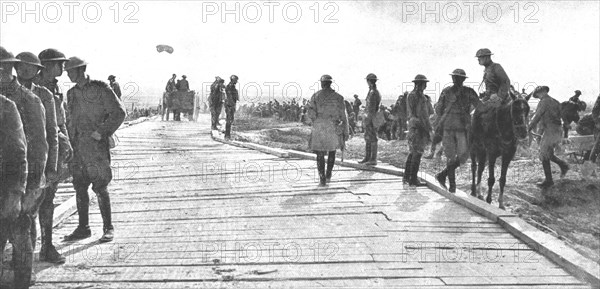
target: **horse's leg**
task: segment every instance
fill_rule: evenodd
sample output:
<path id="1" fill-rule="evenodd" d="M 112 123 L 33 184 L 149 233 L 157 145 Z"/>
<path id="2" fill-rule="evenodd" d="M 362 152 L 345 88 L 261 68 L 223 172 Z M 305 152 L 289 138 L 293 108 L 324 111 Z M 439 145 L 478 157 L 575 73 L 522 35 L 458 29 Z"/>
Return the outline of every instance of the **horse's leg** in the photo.
<path id="1" fill-rule="evenodd" d="M 488 204 L 492 202 L 492 194 L 493 188 L 495 181 L 495 177 L 494 173 L 495 167 L 496 158 L 497 157 L 489 155 L 488 168 L 489 172 L 488 185 L 488 195 L 487 193 L 486 201 Z"/>
<path id="2" fill-rule="evenodd" d="M 499 180 L 500 190 L 499 196 L 498 198 L 499 208 L 501 209 L 505 209 L 503 202 L 504 186 L 505 188 L 506 181 L 506 177 L 508 168 L 511 161 L 511 158 L 502 156 L 502 160 L 501 175 Z"/>
<path id="3" fill-rule="evenodd" d="M 483 201 L 483 197 L 481 193 L 481 183 L 482 175 L 485 169 L 485 166 L 487 158 L 487 153 L 484 151 L 480 151 L 478 154 L 478 165 L 477 170 L 478 168 L 477 175 L 477 187 L 476 189 L 477 193 L 477 197 Z"/>

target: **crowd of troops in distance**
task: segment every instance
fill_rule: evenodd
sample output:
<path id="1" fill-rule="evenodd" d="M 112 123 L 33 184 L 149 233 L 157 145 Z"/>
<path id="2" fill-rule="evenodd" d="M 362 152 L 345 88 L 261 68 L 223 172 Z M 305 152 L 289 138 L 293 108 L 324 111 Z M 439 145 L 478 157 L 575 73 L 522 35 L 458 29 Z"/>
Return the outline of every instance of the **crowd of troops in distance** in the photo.
<path id="1" fill-rule="evenodd" d="M 68 58 L 59 50 L 51 48 L 36 54 L 29 52 L 21 52 L 16 56 L 0 46 L 0 182 L 0 252 L 4 252 L 7 240 L 13 244 L 12 260 L 2 268 L 11 267 L 14 272 L 13 288 L 27 288 L 36 281 L 32 272 L 33 254 L 36 244 L 36 221 L 38 217 L 41 230 L 41 247 L 39 253 L 39 261 L 60 264 L 65 263 L 65 258 L 54 248 L 52 234 L 54 206 L 53 200 L 59 183 L 72 175 L 72 183 L 76 193 L 76 202 L 80 225 L 71 233 L 63 238 L 66 242 L 92 237 L 89 225 L 89 200 L 88 189 L 90 185 L 97 197 L 103 222 L 103 231 L 99 242 L 111 242 L 115 236 L 111 218 L 111 207 L 108 186 L 112 179 L 109 150 L 114 144 L 113 134 L 123 123 L 126 112 L 119 97 L 121 93 L 114 76 L 109 77 L 110 85 L 102 81 L 92 79 L 86 74 L 87 62 L 76 56 Z M 65 100 L 57 80 L 65 70 L 69 78 L 75 85 L 67 91 Z"/>

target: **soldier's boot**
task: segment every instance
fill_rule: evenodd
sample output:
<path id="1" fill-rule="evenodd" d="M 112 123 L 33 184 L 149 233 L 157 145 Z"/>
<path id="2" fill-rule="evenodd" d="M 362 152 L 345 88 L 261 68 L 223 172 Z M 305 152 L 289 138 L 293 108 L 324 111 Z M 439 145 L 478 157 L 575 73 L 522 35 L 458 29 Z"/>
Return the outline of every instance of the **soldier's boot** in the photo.
<path id="1" fill-rule="evenodd" d="M 31 223 L 32 221 L 29 215 L 22 214 L 17 220 L 13 228 L 13 240 L 12 242 L 14 247 L 13 251 L 14 279 L 13 289 L 20 289 L 29 288 L 31 281 L 35 282 L 35 278 L 32 280 L 32 275 L 33 253 L 32 242 L 30 238 Z"/>
<path id="2" fill-rule="evenodd" d="M 328 154 L 327 162 L 326 175 L 326 182 L 329 183 L 331 179 L 332 175 L 332 171 L 335 164 L 335 157 L 336 151 L 330 151 Z"/>
<path id="3" fill-rule="evenodd" d="M 411 174 L 412 168 L 412 153 L 410 153 L 407 157 L 404 169 L 403 179 L 403 183 L 406 184 L 410 184 L 410 180 L 412 173 Z"/>
<path id="4" fill-rule="evenodd" d="M 365 163 L 369 161 L 371 157 L 371 142 L 367 141 L 365 141 L 365 158 L 357 163 L 361 164 Z"/>
<path id="5" fill-rule="evenodd" d="M 53 224 L 54 206 L 53 201 L 56 184 L 53 184 L 44 191 L 45 198 L 40 207 L 39 212 L 39 218 L 41 237 L 41 246 L 39 256 L 40 261 L 58 264 L 65 263 L 66 259 L 56 250 L 52 243 L 52 234 Z M 48 190 L 54 190 L 52 191 L 46 191 Z"/>
<path id="6" fill-rule="evenodd" d="M 83 188 L 76 188 L 76 201 L 77 209 L 79 220 L 79 224 L 77 228 L 70 234 L 65 236 L 64 239 L 66 241 L 74 241 L 84 239 L 91 237 L 91 231 L 89 227 L 89 196 L 87 191 L 87 187 Z"/>
<path id="7" fill-rule="evenodd" d="M 448 189 L 450 193 L 455 193 L 456 191 L 456 182 L 455 178 L 456 176 L 455 172 L 456 168 L 454 167 L 448 171 L 448 173 L 449 189 Z"/>
<path id="8" fill-rule="evenodd" d="M 550 160 L 544 160 L 546 161 L 542 161 L 543 168 L 545 176 L 545 180 L 542 182 L 537 183 L 536 185 L 542 188 L 547 188 L 553 185 L 552 175 L 551 168 Z"/>
<path id="9" fill-rule="evenodd" d="M 561 171 L 560 178 L 564 178 L 569 170 L 570 169 L 568 164 L 564 161 L 558 158 L 556 155 L 552 154 L 551 158 L 549 159 L 553 162 L 559 165 Z"/>
<path id="10" fill-rule="evenodd" d="M 99 240 L 101 243 L 113 241 L 114 235 L 114 228 L 112 224 L 111 207 L 109 194 L 107 189 L 108 188 L 104 187 L 97 190 L 96 193 L 98 199 L 98 203 L 103 221 L 103 236 Z"/>
<path id="11" fill-rule="evenodd" d="M 378 142 L 377 141 L 373 141 L 375 142 L 371 142 L 371 154 L 370 158 L 367 162 L 363 163 L 366 165 L 370 165 L 372 166 L 377 165 L 378 144 Z"/>
<path id="12" fill-rule="evenodd" d="M 411 186 L 424 186 L 424 184 L 419 182 L 418 175 L 422 154 L 418 153 L 414 153 L 412 159 L 411 182 L 410 183 Z"/>
<path id="13" fill-rule="evenodd" d="M 230 139 L 231 138 L 230 134 L 231 130 L 231 123 L 226 123 L 226 125 L 225 136 L 223 136 L 227 139 Z"/>
<path id="14" fill-rule="evenodd" d="M 448 176 L 449 170 L 449 166 L 446 166 L 446 168 L 437 174 L 436 173 L 435 177 L 438 182 L 443 188 L 447 190 L 448 189 L 446 185 L 446 179 Z"/>
<path id="15" fill-rule="evenodd" d="M 325 167 L 324 152 L 318 152 L 317 155 L 317 166 L 319 178 L 319 186 L 321 187 L 326 186 L 326 180 Z"/>

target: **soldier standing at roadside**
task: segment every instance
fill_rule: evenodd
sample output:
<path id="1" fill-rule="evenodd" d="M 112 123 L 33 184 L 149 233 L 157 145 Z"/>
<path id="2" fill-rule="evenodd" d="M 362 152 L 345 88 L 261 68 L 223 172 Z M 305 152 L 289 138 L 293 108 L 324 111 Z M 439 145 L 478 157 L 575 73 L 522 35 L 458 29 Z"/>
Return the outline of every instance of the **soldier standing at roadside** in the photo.
<path id="1" fill-rule="evenodd" d="M 422 155 L 426 146 L 430 139 L 431 125 L 429 120 L 430 108 L 429 98 L 423 92 L 427 85 L 428 79 L 424 75 L 418 74 L 413 81 L 415 85 L 414 89 L 409 94 L 407 98 L 408 124 L 408 137 L 409 154 L 406 161 L 403 182 L 412 186 L 420 186 L 422 185 L 418 179 L 418 173 Z"/>
<path id="2" fill-rule="evenodd" d="M 31 236 L 31 231 L 36 229 L 31 227 L 33 217 L 36 213 L 36 201 L 39 200 L 46 183 L 44 172 L 48 155 L 48 144 L 46 140 L 45 124 L 45 112 L 41 100 L 29 90 L 21 85 L 17 79 L 12 74 L 14 64 L 20 62 L 4 48 L 0 47 L 0 84 L 0 94 L 4 95 L 15 103 L 19 112 L 27 142 L 27 180 L 25 193 L 21 201 L 21 212 L 10 233 L 10 238 L 3 231 L 0 244 L 4 245 L 7 237 L 13 244 L 14 248 L 13 255 L 15 274 L 15 288 L 28 288 L 32 277 L 33 250 Z"/>
<path id="3" fill-rule="evenodd" d="M 226 123 L 225 138 L 230 140 L 231 127 L 234 120 L 234 113 L 235 115 L 237 101 L 239 100 L 238 92 L 235 86 L 237 84 L 238 78 L 235 74 L 230 77 L 230 82 L 227 86 L 225 90 L 226 94 L 225 106 L 226 118 Z"/>
<path id="4" fill-rule="evenodd" d="M 451 74 L 454 85 L 443 90 L 436 106 L 436 113 L 439 119 L 438 124 L 443 131 L 443 145 L 447 159 L 447 164 L 445 169 L 436 175 L 436 179 L 446 189 L 446 177 L 449 181 L 449 191 L 453 193 L 456 191 L 455 170 L 460 164 L 465 162 L 469 156 L 469 151 L 468 134 L 470 130 L 471 120 L 470 114 L 472 109 L 478 106 L 481 102 L 478 97 L 476 92 L 471 88 L 462 85 L 467 77 L 465 71 L 461 69 L 455 69 Z"/>
<path id="5" fill-rule="evenodd" d="M 71 81 L 77 84 L 68 91 L 68 109 L 70 117 L 68 121 L 68 127 L 74 152 L 73 160 L 70 165 L 73 176 L 73 185 L 76 191 L 77 205 L 79 220 L 79 225 L 71 235 L 64 236 L 66 241 L 70 241 L 88 238 L 92 235 L 89 226 L 89 204 L 88 187 L 92 183 L 92 190 L 96 193 L 103 222 L 103 234 L 99 242 L 112 242 L 114 235 L 114 228 L 112 224 L 110 199 L 107 187 L 112 179 L 112 173 L 110 165 L 109 139 L 122 123 L 125 117 L 125 111 L 121 103 L 114 93 L 106 83 L 90 79 L 86 72 L 87 63 L 78 57 L 71 57 L 64 66 Z"/>
<path id="6" fill-rule="evenodd" d="M 365 117 L 363 121 L 365 144 L 365 158 L 357 163 L 368 165 L 376 165 L 377 163 L 378 140 L 377 133 L 377 129 L 374 124 L 375 118 L 380 106 L 381 98 L 376 86 L 377 77 L 374 73 L 369 73 L 366 78 L 366 80 L 369 86 L 369 91 L 366 98 Z"/>
<path id="7" fill-rule="evenodd" d="M 108 78 L 110 87 L 120 100 L 122 95 L 119 83 L 115 81 L 116 77 L 114 75 L 110 75 Z"/>
<path id="8" fill-rule="evenodd" d="M 353 109 L 354 114 L 356 123 L 358 120 L 358 116 L 360 111 L 360 107 L 362 104 L 362 103 L 359 98 L 358 95 L 355 94 L 354 96 Z"/>
<path id="9" fill-rule="evenodd" d="M 211 130 L 217 130 L 217 126 L 219 123 L 219 117 L 221 113 L 223 104 L 222 96 L 221 91 L 223 86 L 224 80 L 217 76 L 215 80 L 211 86 L 211 90 L 209 98 L 209 102 L 211 113 Z"/>
<path id="10" fill-rule="evenodd" d="M 34 82 L 47 88 L 54 96 L 56 114 L 56 118 L 58 129 L 58 153 L 56 178 L 48 180 L 48 185 L 44 192 L 44 199 L 39 208 L 39 220 L 41 231 L 41 245 L 39 257 L 41 261 L 45 261 L 53 263 L 64 263 L 65 258 L 58 253 L 52 243 L 52 236 L 54 209 L 54 199 L 59 183 L 67 178 L 69 174 L 67 165 L 72 156 L 72 151 L 66 126 L 66 106 L 63 100 L 63 96 L 57 84 L 57 77 L 62 76 L 64 63 L 67 60 L 64 54 L 55 49 L 50 48 L 43 51 L 38 55 L 43 67 Z"/>
<path id="11" fill-rule="evenodd" d="M 539 124 L 540 128 L 544 131 L 540 142 L 540 158 L 544 170 L 545 180 L 537 184 L 540 187 L 545 188 L 553 185 L 551 166 L 551 161 L 559 165 L 561 170 L 561 177 L 565 176 L 569 169 L 568 164 L 554 155 L 554 150 L 561 140 L 561 126 L 560 103 L 552 97 L 548 95 L 549 87 L 545 86 L 538 86 L 534 91 L 533 96 L 540 99 L 534 116 L 529 125 L 529 132 Z"/>

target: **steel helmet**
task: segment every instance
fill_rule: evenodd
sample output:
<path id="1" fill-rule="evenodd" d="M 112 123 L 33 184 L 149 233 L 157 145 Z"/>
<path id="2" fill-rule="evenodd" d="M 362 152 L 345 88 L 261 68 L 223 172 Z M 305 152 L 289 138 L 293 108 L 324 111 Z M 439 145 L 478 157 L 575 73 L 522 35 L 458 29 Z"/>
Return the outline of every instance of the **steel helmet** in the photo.
<path id="1" fill-rule="evenodd" d="M 581 94 L 581 92 L 582 91 L 578 90 L 573 91 L 577 94 Z"/>
<path id="2" fill-rule="evenodd" d="M 36 66 L 40 68 L 42 68 L 44 67 L 41 63 L 40 59 L 37 56 L 30 52 L 21 52 L 15 57 L 20 60 L 21 63 L 25 63 Z"/>
<path id="3" fill-rule="evenodd" d="M 540 86 L 536 87 L 533 93 L 534 95 L 542 91 L 549 92 L 549 87 L 547 86 Z"/>
<path id="4" fill-rule="evenodd" d="M 412 82 L 416 83 L 419 82 L 429 82 L 429 81 L 425 76 L 421 74 L 417 74 L 415 77 L 415 78 Z"/>
<path id="5" fill-rule="evenodd" d="M 474 57 L 480 57 L 484 56 L 493 55 L 493 54 L 490 50 L 486 48 L 481 48 L 483 49 L 479 49 L 476 53 L 476 56 Z"/>
<path id="6" fill-rule="evenodd" d="M 231 75 L 230 78 L 230 80 L 235 80 L 233 79 L 238 80 L 239 79 L 238 76 L 234 75 Z"/>
<path id="7" fill-rule="evenodd" d="M 78 57 L 74 56 L 69 58 L 65 65 L 65 70 L 68 70 L 79 67 L 86 66 L 88 63 L 82 59 Z"/>
<path id="8" fill-rule="evenodd" d="M 4 47 L 0 46 L 0 63 L 6 63 L 19 62 L 20 60 L 14 57 L 14 55 L 6 50 Z"/>
<path id="9" fill-rule="evenodd" d="M 464 77 L 465 78 L 469 78 L 466 76 L 466 72 L 462 69 L 456 69 L 449 75 Z"/>
<path id="10" fill-rule="evenodd" d="M 114 79 L 117 77 L 113 75 L 109 75 L 108 78 L 108 80 Z"/>
<path id="11" fill-rule="evenodd" d="M 44 62 L 49 61 L 66 61 L 68 60 L 64 54 L 56 49 L 52 48 L 48 48 L 50 49 L 46 49 L 39 53 L 38 58 L 39 56 L 40 61 Z"/>
<path id="12" fill-rule="evenodd" d="M 369 73 L 366 77 L 367 80 L 378 80 L 377 76 L 375 74 L 371 73 Z"/>
<path id="13" fill-rule="evenodd" d="M 322 75 L 320 79 L 321 82 L 325 82 L 327 81 L 332 82 L 332 77 L 330 75 L 324 74 L 326 75 Z"/>

